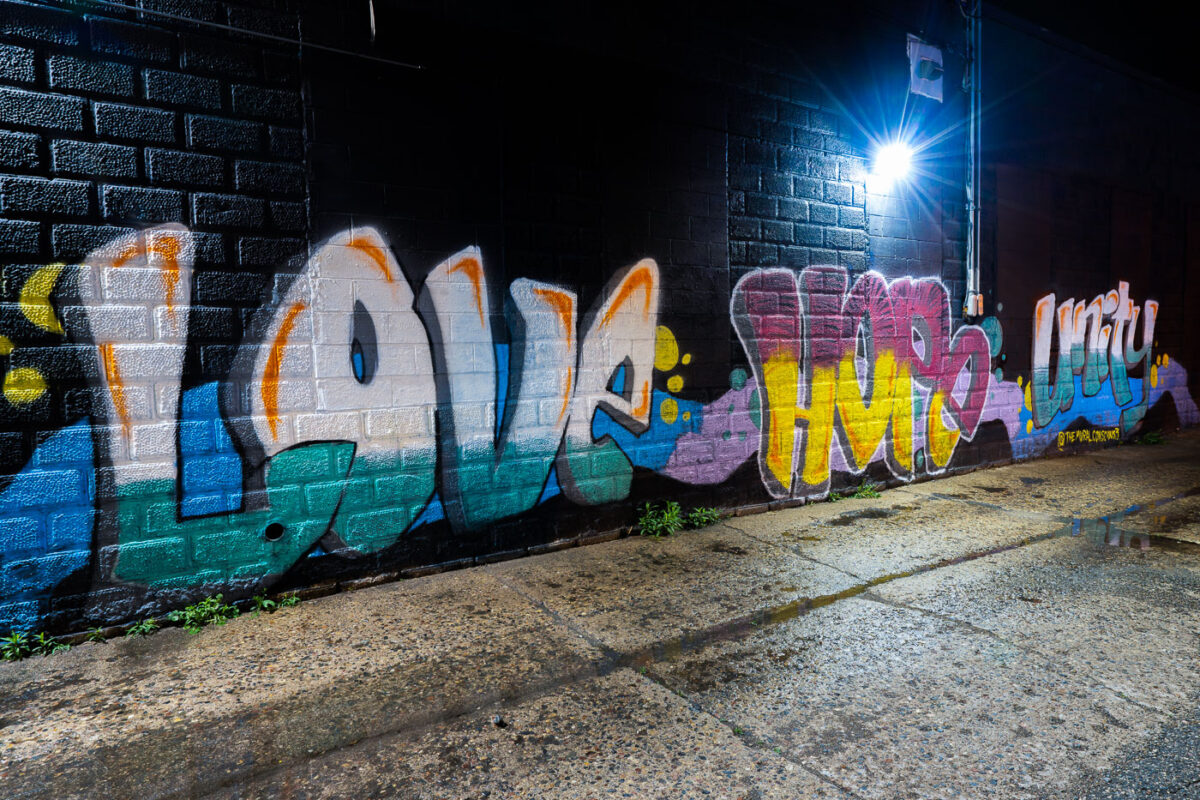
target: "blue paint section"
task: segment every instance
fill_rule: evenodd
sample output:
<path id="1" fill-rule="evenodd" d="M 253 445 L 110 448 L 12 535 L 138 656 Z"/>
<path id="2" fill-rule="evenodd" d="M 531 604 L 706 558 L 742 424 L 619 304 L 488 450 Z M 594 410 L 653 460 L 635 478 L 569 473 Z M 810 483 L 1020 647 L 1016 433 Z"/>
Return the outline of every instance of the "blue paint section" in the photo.
<path id="1" fill-rule="evenodd" d="M 1099 392 L 1089 397 L 1083 395 L 1083 376 L 1074 374 L 1074 398 L 1068 410 L 1057 412 L 1044 428 L 1033 427 L 1032 432 L 1027 432 L 1029 424 L 1033 418 L 1031 410 L 1022 405 L 1017 437 L 1013 444 L 1014 456 L 1027 457 L 1040 455 L 1048 448 L 1058 435 L 1079 418 L 1085 418 L 1094 428 L 1115 428 L 1121 425 L 1121 414 L 1124 408 L 1132 408 L 1140 405 L 1142 394 L 1142 379 L 1130 378 L 1128 383 L 1133 399 L 1123 407 L 1114 395 L 1111 381 L 1102 382 Z"/>
<path id="2" fill-rule="evenodd" d="M 652 395 L 650 428 L 639 436 L 632 433 L 618 423 L 603 409 L 598 409 L 592 421 L 592 435 L 597 441 L 607 435 L 612 437 L 633 465 L 657 471 L 665 467 L 675 447 L 676 440 L 687 433 L 699 433 L 701 429 L 702 403 L 674 398 L 668 393 L 655 390 Z M 678 413 L 673 423 L 669 424 L 663 420 L 660 411 L 663 401 L 671 398 L 678 404 Z M 617 377 L 623 381 L 624 374 L 623 367 Z"/>
<path id="3" fill-rule="evenodd" d="M 626 369 L 625 365 L 621 363 L 616 370 L 612 379 L 611 391 L 616 394 L 620 395 L 625 391 Z"/>
<path id="4" fill-rule="evenodd" d="M 179 451 L 181 482 L 181 514 L 184 518 L 233 512 L 242 505 L 242 462 L 227 431 L 219 406 L 216 381 L 183 392 L 179 425 Z"/>
<path id="5" fill-rule="evenodd" d="M 431 524 L 445 518 L 444 509 L 440 497 L 440 493 L 435 493 L 430 500 L 423 511 L 411 525 L 410 530 L 426 524 Z"/>
<path id="6" fill-rule="evenodd" d="M 82 420 L 57 432 L 39 445 L 30 461 L 13 479 L 0 498 L 0 594 L 4 602 L 0 607 L 0 631 L 11 628 L 32 629 L 37 627 L 41 616 L 47 611 L 53 591 L 58 583 L 88 564 L 91 554 L 95 498 L 94 454 L 89 420 Z"/>
<path id="7" fill-rule="evenodd" d="M 562 493 L 558 482 L 556 468 L 552 468 L 548 476 L 546 485 L 536 505 L 539 505 Z"/>

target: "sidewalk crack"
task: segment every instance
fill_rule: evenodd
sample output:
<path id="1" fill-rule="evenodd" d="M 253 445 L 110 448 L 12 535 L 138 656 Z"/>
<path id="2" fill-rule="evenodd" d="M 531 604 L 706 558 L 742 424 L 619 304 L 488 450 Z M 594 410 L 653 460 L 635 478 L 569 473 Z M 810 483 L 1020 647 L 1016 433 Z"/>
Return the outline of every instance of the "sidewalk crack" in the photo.
<path id="1" fill-rule="evenodd" d="M 659 686 L 683 700 L 695 712 L 713 720 L 725 728 L 745 745 L 751 749 L 778 757 L 784 761 L 797 767 L 817 779 L 831 786 L 855 800 L 866 800 L 861 795 L 807 764 L 799 758 L 790 754 L 782 748 L 770 748 L 764 738 L 755 734 L 750 729 L 718 717 L 698 702 L 667 684 L 665 680 L 648 666 L 634 672 L 649 682 Z"/>

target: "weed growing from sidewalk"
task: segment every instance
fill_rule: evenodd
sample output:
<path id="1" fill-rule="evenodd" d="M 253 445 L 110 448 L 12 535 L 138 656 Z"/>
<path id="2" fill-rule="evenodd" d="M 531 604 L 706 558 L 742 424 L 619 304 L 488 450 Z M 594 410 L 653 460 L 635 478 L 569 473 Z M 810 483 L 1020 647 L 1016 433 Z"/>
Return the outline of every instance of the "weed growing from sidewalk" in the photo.
<path id="1" fill-rule="evenodd" d="M 1142 445 L 1157 445 L 1164 444 L 1166 439 L 1161 431 L 1154 430 L 1146 433 L 1141 436 L 1134 439 L 1134 443 Z"/>
<path id="2" fill-rule="evenodd" d="M 44 632 L 32 637 L 25 631 L 12 630 L 8 636 L 0 639 L 0 659 L 7 661 L 16 661 L 35 655 L 46 656 L 71 649 L 69 645 Z"/>
<path id="3" fill-rule="evenodd" d="M 126 630 L 125 636 L 128 638 L 140 637 L 149 635 L 155 632 L 159 629 L 159 624 L 154 618 L 148 618 L 135 623 Z"/>
<path id="4" fill-rule="evenodd" d="M 269 598 L 264 594 L 259 594 L 252 597 L 254 615 L 257 616 L 263 612 L 272 613 L 278 608 L 278 602 Z"/>
<path id="5" fill-rule="evenodd" d="M 46 656 L 69 650 L 71 646 L 64 642 L 60 641 L 54 637 L 44 632 L 35 635 L 32 644 L 33 648 L 36 653 Z"/>
<path id="6" fill-rule="evenodd" d="M 697 529 L 707 527 L 719 521 L 723 516 L 717 509 L 709 507 L 697 507 L 684 514 L 680 505 L 674 501 L 665 501 L 660 509 L 649 503 L 644 504 L 637 523 L 639 531 L 642 535 L 657 538 L 671 535 L 682 529 Z"/>
<path id="7" fill-rule="evenodd" d="M 167 615 L 167 619 L 173 622 L 181 623 L 186 631 L 193 634 L 199 633 L 202 628 L 209 624 L 222 625 L 239 615 L 238 609 L 231 605 L 223 603 L 223 594 L 208 597 L 197 603 L 187 606 L 183 609 L 171 612 Z"/>
<path id="8" fill-rule="evenodd" d="M 70 645 L 45 632 L 32 635 L 25 631 L 13 630 L 6 637 L 0 637 L 0 661 L 16 661 L 36 655 L 47 656 L 72 649 Z M 165 617 L 170 621 L 179 622 L 189 633 L 198 633 L 201 628 L 209 624 L 223 625 L 240 614 L 237 608 L 223 602 L 223 596 L 219 594 L 169 614 Z M 292 607 L 298 604 L 299 598 L 294 594 L 281 595 L 272 600 L 263 594 L 253 598 L 255 614 L 264 611 L 271 613 L 280 608 Z M 125 636 L 131 638 L 147 636 L 160 630 L 160 623 L 151 617 L 134 623 L 126 629 Z M 104 643 L 106 639 L 105 630 L 95 626 L 84 635 L 84 641 Z"/>
<path id="9" fill-rule="evenodd" d="M 876 484 L 868 480 L 864 479 L 859 486 L 855 488 L 850 493 L 840 493 L 836 491 L 830 491 L 827 497 L 827 502 L 837 502 L 844 499 L 870 499 L 882 497 Z"/>
<path id="10" fill-rule="evenodd" d="M 688 512 L 685 519 L 685 527 L 692 529 L 697 529 L 707 527 L 713 525 L 721 519 L 722 515 L 716 508 L 706 507 L 697 507 Z"/>
<path id="11" fill-rule="evenodd" d="M 649 501 L 644 505 L 638 520 L 639 531 L 643 535 L 658 538 L 671 535 L 684 527 L 684 521 L 680 505 L 674 501 L 666 501 L 661 509 L 655 508 Z"/>
<path id="12" fill-rule="evenodd" d="M 264 593 L 252 597 L 254 615 L 257 616 L 264 612 L 269 613 L 273 613 L 280 608 L 291 607 L 296 605 L 300 600 L 293 594 L 281 596 L 277 599 L 271 599 Z"/>
<path id="13" fill-rule="evenodd" d="M 33 651 L 28 635 L 24 632 L 13 630 L 9 635 L 0 640 L 0 658 L 6 661 L 16 661 L 32 655 Z"/>
<path id="14" fill-rule="evenodd" d="M 882 496 L 877 489 L 876 484 L 864 479 L 849 497 L 857 499 L 874 498 L 878 498 Z"/>

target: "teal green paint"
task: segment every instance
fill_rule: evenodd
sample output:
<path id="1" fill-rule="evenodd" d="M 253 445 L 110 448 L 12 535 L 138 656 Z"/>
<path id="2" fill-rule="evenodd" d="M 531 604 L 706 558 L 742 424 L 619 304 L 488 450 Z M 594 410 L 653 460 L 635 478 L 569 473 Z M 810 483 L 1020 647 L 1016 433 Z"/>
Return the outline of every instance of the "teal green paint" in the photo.
<path id="1" fill-rule="evenodd" d="M 1049 384 L 1049 368 L 1036 368 L 1031 371 L 1031 400 L 1033 420 L 1035 427 L 1045 427 L 1060 410 L 1067 411 L 1074 402 L 1074 383 L 1070 359 L 1062 357 L 1061 352 L 1057 360 L 1057 373 L 1052 390 Z"/>
<path id="2" fill-rule="evenodd" d="M 1118 354 L 1118 356 L 1110 358 L 1111 373 L 1110 378 L 1115 402 L 1121 406 L 1128 404 L 1132 399 L 1132 393 L 1130 389 L 1126 365 L 1122 356 Z"/>
<path id="3" fill-rule="evenodd" d="M 569 478 L 569 488 L 578 501 L 590 505 L 596 505 L 623 500 L 628 497 L 633 475 L 632 464 L 616 442 L 609 437 L 599 442 L 575 443 L 567 436 L 559 462 L 560 479 Z M 565 489 L 568 481 L 563 480 Z"/>
<path id="4" fill-rule="evenodd" d="M 332 528 L 346 545 L 362 552 L 376 552 L 393 544 L 411 525 L 424 509 L 435 490 L 436 455 L 432 448 L 418 450 L 411 449 L 384 456 L 365 456 L 355 459 L 340 494 L 342 501 Z"/>
<path id="5" fill-rule="evenodd" d="M 1108 376 L 1108 353 L 1104 350 L 1095 350 L 1089 349 L 1086 353 L 1084 360 L 1083 383 L 1083 396 L 1090 397 L 1098 394 L 1104 381 Z"/>
<path id="6" fill-rule="evenodd" d="M 114 573 L 119 580 L 144 584 L 153 588 L 186 587 L 244 577 L 256 577 L 282 573 L 314 545 L 326 531 L 342 497 L 340 491 L 305 491 L 316 481 L 341 485 L 353 460 L 354 444 L 344 442 L 304 444 L 279 453 L 270 460 L 266 472 L 267 509 L 212 517 L 177 519 L 175 482 L 168 480 L 144 481 L 121 486 L 117 492 L 118 555 Z M 276 541 L 268 541 L 263 532 L 273 521 L 284 525 L 284 534 Z"/>
<path id="7" fill-rule="evenodd" d="M 456 527 L 474 529 L 508 516 L 516 515 L 533 507 L 540 497 L 559 447 L 558 440 L 547 437 L 531 437 L 507 442 L 497 450 L 487 444 L 454 448 L 452 457 L 445 460 L 442 494 L 447 516 Z"/>
<path id="8" fill-rule="evenodd" d="M 987 337 L 989 344 L 989 353 L 991 358 L 995 358 L 999 356 L 1003 349 L 1003 329 L 1001 324 L 995 316 L 988 316 L 981 321 L 980 326 Z"/>

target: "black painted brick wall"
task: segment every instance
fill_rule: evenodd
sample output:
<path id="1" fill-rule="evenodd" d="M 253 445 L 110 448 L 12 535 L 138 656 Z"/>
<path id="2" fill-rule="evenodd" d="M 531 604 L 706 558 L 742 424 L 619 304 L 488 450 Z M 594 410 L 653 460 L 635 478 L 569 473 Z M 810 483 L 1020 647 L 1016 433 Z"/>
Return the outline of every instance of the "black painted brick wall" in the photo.
<path id="1" fill-rule="evenodd" d="M 211 338 L 211 325 L 194 331 L 189 361 L 191 381 L 218 378 L 228 366 L 229 341 L 241 337 L 241 320 L 253 309 L 272 269 L 303 250 L 307 216 L 298 50 L 292 45 L 202 28 L 151 14 L 158 11 L 295 38 L 299 13 L 287 2 L 185 2 L 142 0 L 143 13 L 125 13 L 84 6 L 71 10 L 40 4 L 0 0 L 0 263 L 18 271 L 40 263 L 76 260 L 128 228 L 169 221 L 181 222 L 197 233 L 196 304 L 230 308 L 239 323 L 220 328 L 221 342 Z M 247 283 L 243 270 L 262 277 Z"/>
<path id="2" fill-rule="evenodd" d="M 248 319 L 273 283 L 272 274 L 306 250 L 309 212 L 302 128 L 300 60 L 294 45 L 190 25 L 150 14 L 156 10 L 295 38 L 299 13 L 290 1 L 250 0 L 224 3 L 141 0 L 142 12 L 115 12 L 84 4 L 64 9 L 55 4 L 0 0 L 0 331 L 16 348 L 7 359 L 13 366 L 32 366 L 45 376 L 50 388 L 39 402 L 5 408 L 0 433 L 0 483 L 21 468 L 48 434 L 90 413 L 88 378 L 97 368 L 87 347 L 65 345 L 61 336 L 38 329 L 21 314 L 16 300 L 24 280 L 42 264 L 79 261 L 95 248 L 129 231 L 164 222 L 182 222 L 195 233 L 196 253 L 190 335 L 184 378 L 186 386 L 224 377 Z M 70 298 L 69 273 L 64 273 L 58 296 Z M 73 317 L 68 302 L 61 315 Z"/>

